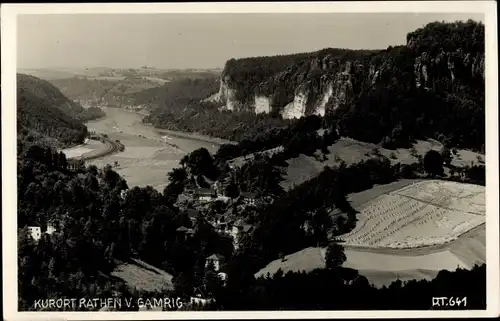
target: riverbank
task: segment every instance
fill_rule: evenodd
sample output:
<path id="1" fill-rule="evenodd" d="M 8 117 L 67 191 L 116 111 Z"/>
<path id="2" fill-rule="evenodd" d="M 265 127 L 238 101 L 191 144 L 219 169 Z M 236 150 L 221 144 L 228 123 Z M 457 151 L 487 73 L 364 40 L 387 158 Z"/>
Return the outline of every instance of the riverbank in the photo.
<path id="1" fill-rule="evenodd" d="M 101 167 L 107 164 L 117 164 L 113 169 L 126 179 L 129 189 L 135 186 L 142 187 L 149 185 L 160 191 L 168 184 L 168 174 L 172 169 L 180 166 L 179 162 L 185 155 L 199 148 L 205 148 L 211 153 L 216 153 L 222 141 L 190 134 L 159 130 L 150 125 L 146 125 L 142 121 L 143 115 L 133 111 L 116 108 L 106 108 L 107 116 L 87 123 L 89 130 L 107 134 L 110 140 L 118 141 L 125 146 L 125 151 L 89 161 L 88 163 Z M 170 139 L 162 138 L 167 135 Z"/>

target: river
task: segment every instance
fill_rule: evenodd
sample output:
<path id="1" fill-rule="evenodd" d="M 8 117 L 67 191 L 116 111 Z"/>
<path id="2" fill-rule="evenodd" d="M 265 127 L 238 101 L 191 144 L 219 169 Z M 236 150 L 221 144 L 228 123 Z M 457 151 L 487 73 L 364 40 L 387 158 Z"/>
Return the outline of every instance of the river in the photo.
<path id="1" fill-rule="evenodd" d="M 107 164 L 118 165 L 115 170 L 126 179 L 129 187 L 150 185 L 161 191 L 168 182 L 167 173 L 172 169 L 179 166 L 179 162 L 183 156 L 199 148 L 206 148 L 210 153 L 215 153 L 221 144 L 227 142 L 219 139 L 204 136 L 163 130 L 155 128 L 142 122 L 143 115 L 124 109 L 107 107 L 102 109 L 107 113 L 105 117 L 91 121 L 86 124 L 89 130 L 107 134 L 112 139 L 119 140 L 125 147 L 126 151 L 87 162 L 101 167 Z"/>

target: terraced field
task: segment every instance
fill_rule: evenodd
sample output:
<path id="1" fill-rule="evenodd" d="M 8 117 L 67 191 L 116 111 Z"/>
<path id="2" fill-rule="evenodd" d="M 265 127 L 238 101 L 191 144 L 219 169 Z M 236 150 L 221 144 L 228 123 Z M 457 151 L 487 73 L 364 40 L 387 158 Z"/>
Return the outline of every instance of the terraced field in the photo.
<path id="1" fill-rule="evenodd" d="M 457 267 L 470 269 L 476 264 L 486 263 L 485 204 L 485 187 L 481 186 L 436 180 L 402 180 L 390 184 L 377 186 L 369 190 L 349 195 L 350 204 L 358 211 L 356 227 L 350 232 L 339 237 L 343 242 L 347 259 L 342 266 L 358 270 L 369 282 L 378 287 L 385 286 L 398 279 L 402 281 L 414 279 L 432 279 L 442 270 L 454 271 Z M 318 268 L 325 268 L 325 248 L 311 247 L 286 256 L 284 260 L 280 259 L 271 262 L 256 274 L 256 277 L 275 274 L 280 268 L 284 271 L 311 271 Z"/>
<path id="2" fill-rule="evenodd" d="M 446 243 L 456 239 L 461 235 L 475 227 L 485 223 L 485 190 L 482 186 L 435 180 L 428 180 L 415 183 L 397 190 L 377 197 L 364 206 L 358 216 L 358 220 L 355 229 L 338 238 L 347 245 L 370 247 L 395 248 L 406 248 L 419 247 Z"/>

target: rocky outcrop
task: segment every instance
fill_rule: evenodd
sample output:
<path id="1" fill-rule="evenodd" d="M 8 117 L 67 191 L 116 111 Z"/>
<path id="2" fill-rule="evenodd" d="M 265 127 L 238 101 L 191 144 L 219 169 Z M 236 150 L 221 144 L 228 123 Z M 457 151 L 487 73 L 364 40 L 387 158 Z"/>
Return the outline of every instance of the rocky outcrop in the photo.
<path id="1" fill-rule="evenodd" d="M 480 77 L 484 80 L 484 61 L 485 57 L 484 53 L 477 53 L 473 58 L 471 53 L 466 53 L 460 48 L 453 52 L 445 52 L 443 51 L 433 57 L 424 52 L 419 56 L 415 58 L 414 68 L 415 84 L 417 88 L 422 87 L 430 90 L 433 86 L 433 81 L 437 81 L 438 78 L 444 78 L 442 73 L 439 71 L 447 70 L 446 77 L 451 83 L 455 83 L 458 80 L 457 77 L 464 80 L 477 78 Z M 461 74 L 458 77 L 457 73 Z"/>
<path id="2" fill-rule="evenodd" d="M 232 59 L 226 63 L 221 79 L 220 90 L 212 99 L 222 104 L 229 110 L 243 110 L 258 113 L 266 113 L 277 112 L 285 118 L 297 118 L 302 116 L 315 114 L 324 116 L 380 84 L 387 89 L 395 84 L 406 90 L 412 87 L 432 91 L 448 92 L 458 90 L 464 85 L 469 88 L 480 87 L 480 78 L 484 79 L 484 51 L 482 38 L 484 26 L 473 22 L 459 24 L 434 23 L 424 28 L 408 34 L 406 45 L 393 47 L 378 51 L 360 51 L 328 48 L 318 52 L 284 56 L 239 59 Z"/>
<path id="3" fill-rule="evenodd" d="M 270 113 L 271 111 L 270 99 L 268 97 L 262 96 L 257 96 L 256 94 L 254 103 L 255 107 L 255 112 L 256 114 L 263 113 Z"/>
<path id="4" fill-rule="evenodd" d="M 285 119 L 299 118 L 305 115 L 307 102 L 308 100 L 309 93 L 306 91 L 302 92 L 297 92 L 294 98 L 293 102 L 290 103 L 286 105 L 281 113 L 282 117 Z"/>
<path id="5" fill-rule="evenodd" d="M 204 101 L 218 103 L 223 105 L 220 109 L 233 111 L 236 110 L 239 104 L 236 98 L 236 90 L 232 88 L 228 85 L 230 78 L 227 76 L 221 78 L 219 91 L 215 94 L 205 99 Z"/>

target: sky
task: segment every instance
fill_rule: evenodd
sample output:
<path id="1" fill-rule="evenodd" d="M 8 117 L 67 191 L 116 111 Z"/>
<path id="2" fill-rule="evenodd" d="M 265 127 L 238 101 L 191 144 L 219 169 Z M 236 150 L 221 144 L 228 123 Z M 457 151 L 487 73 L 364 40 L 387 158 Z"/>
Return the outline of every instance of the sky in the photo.
<path id="1" fill-rule="evenodd" d="M 222 68 L 227 60 L 234 58 L 250 57 L 314 51 L 328 47 L 358 49 L 381 49 L 406 43 L 406 34 L 434 21 L 449 21 L 473 19 L 477 21 L 484 21 L 483 14 L 465 14 L 435 13 L 431 14 L 397 13 L 289 13 L 282 14 L 270 13 L 266 14 L 99 14 L 19 15 L 17 27 L 17 67 L 26 69 L 35 68 L 86 68 L 91 67 L 136 68 L 143 66 L 170 69 L 201 68 Z"/>

